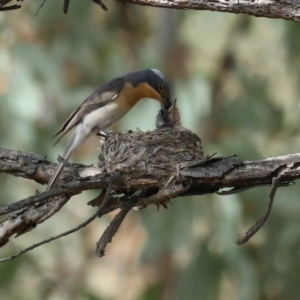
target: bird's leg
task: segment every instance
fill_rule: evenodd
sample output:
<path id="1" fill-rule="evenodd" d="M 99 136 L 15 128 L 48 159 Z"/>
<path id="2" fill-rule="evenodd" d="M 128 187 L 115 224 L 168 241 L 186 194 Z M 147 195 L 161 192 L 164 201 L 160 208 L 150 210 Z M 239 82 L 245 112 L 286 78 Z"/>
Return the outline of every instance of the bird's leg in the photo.
<path id="1" fill-rule="evenodd" d="M 97 148 L 97 150 L 102 151 L 102 149 L 104 145 L 104 143 L 106 143 L 108 139 L 109 135 L 113 133 L 113 131 L 109 130 L 101 130 L 101 129 L 95 134 L 99 137 L 100 147 L 101 148 Z"/>
<path id="2" fill-rule="evenodd" d="M 113 133 L 113 131 L 111 130 L 98 130 L 100 131 L 96 133 L 97 136 L 101 138 L 104 138 L 105 141 L 107 141 L 109 135 Z"/>
<path id="3" fill-rule="evenodd" d="M 96 133 L 97 136 L 101 138 L 103 137 L 106 141 L 107 137 L 107 134 L 103 131 L 98 131 L 100 132 Z"/>

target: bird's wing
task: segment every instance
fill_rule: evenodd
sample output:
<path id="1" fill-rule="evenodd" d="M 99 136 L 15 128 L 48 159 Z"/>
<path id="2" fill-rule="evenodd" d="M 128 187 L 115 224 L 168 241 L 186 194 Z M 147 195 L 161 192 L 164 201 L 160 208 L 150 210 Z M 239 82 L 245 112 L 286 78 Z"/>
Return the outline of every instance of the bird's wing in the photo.
<path id="1" fill-rule="evenodd" d="M 82 105 L 75 110 L 64 123 L 60 129 L 52 138 L 57 136 L 62 133 L 61 137 L 56 141 L 54 145 L 58 143 L 64 135 L 68 133 L 72 128 L 82 121 L 85 115 L 86 115 L 90 112 L 103 106 L 117 98 L 119 94 L 123 89 L 124 85 L 124 80 L 121 78 L 117 78 L 112 81 L 106 84 L 98 89 L 83 102 Z"/>

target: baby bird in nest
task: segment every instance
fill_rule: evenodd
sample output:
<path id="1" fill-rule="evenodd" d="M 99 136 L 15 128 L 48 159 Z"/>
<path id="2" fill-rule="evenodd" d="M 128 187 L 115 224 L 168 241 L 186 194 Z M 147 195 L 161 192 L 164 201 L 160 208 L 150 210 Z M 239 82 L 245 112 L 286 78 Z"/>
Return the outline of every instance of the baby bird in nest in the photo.
<path id="1" fill-rule="evenodd" d="M 156 118 L 156 128 L 159 129 L 164 129 L 169 128 L 173 129 L 177 131 L 187 131 L 191 132 L 192 131 L 188 129 L 183 126 L 182 126 L 181 122 L 180 113 L 178 108 L 176 104 L 177 103 L 177 99 L 175 99 L 168 110 L 166 108 L 162 107 L 159 112 Z M 201 141 L 199 137 L 197 137 L 198 142 L 197 143 L 198 146 L 201 147 Z"/>
<path id="2" fill-rule="evenodd" d="M 167 110 L 162 107 L 158 114 L 156 118 L 156 129 L 171 128 L 179 131 L 188 130 L 182 126 L 180 117 L 180 113 L 178 108 L 176 104 L 177 103 L 177 99 L 175 99 L 170 108 Z"/>
<path id="3" fill-rule="evenodd" d="M 177 99 L 175 99 L 172 104 L 168 110 L 162 107 L 159 112 L 156 118 L 156 127 L 157 129 L 161 129 L 170 128 L 179 131 L 183 131 L 188 130 L 182 126 L 181 122 L 180 113 L 178 108 L 176 104 L 177 103 Z M 164 201 L 153 203 L 157 208 L 158 211 L 160 207 L 161 206 L 162 206 L 166 209 L 168 208 L 168 204 L 170 204 L 170 200 L 165 200 L 167 201 Z"/>

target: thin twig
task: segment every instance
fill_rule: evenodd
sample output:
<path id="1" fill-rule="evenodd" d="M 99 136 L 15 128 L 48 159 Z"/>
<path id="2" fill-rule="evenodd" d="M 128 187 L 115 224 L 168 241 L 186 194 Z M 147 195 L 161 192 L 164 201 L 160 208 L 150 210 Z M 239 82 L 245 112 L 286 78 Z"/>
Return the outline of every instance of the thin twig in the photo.
<path id="1" fill-rule="evenodd" d="M 1 207 L 0 208 L 0 216 L 25 208 L 36 203 L 42 203 L 52 198 L 66 194 L 68 190 L 65 188 L 60 187 L 48 191 L 31 196 L 27 198 L 11 204 Z"/>
<path id="2" fill-rule="evenodd" d="M 92 0 L 95 4 L 99 5 L 103 10 L 107 11 L 108 10 L 105 4 L 100 0 Z"/>
<path id="3" fill-rule="evenodd" d="M 99 215 L 101 211 L 107 203 L 111 192 L 112 186 L 112 181 L 107 188 L 105 197 L 102 203 L 99 207 L 96 213 L 93 215 L 87 220 L 76 227 L 70 230 L 66 231 L 62 233 L 40 242 L 32 245 L 28 247 L 16 254 L 6 258 L 0 259 L 0 263 L 13 260 L 14 259 L 29 251 L 30 251 L 44 244 L 51 242 L 64 236 L 66 236 L 76 231 L 77 231 L 86 226 L 90 223 Z"/>
<path id="4" fill-rule="evenodd" d="M 98 184 L 103 183 L 107 185 L 112 178 L 106 178 L 104 177 L 98 181 L 95 186 L 95 182 L 89 182 L 73 183 L 66 185 L 62 187 L 55 188 L 48 191 L 31 196 L 27 198 L 11 204 L 1 207 L 0 208 L 0 216 L 16 211 L 37 203 L 43 203 L 51 198 L 63 195 L 68 195 L 68 196 L 77 194 L 81 192 L 81 188 L 88 186 L 92 189 L 97 189 L 101 188 Z M 113 174 L 113 177 L 116 178 L 115 176 L 120 176 L 117 174 Z"/>
<path id="5" fill-rule="evenodd" d="M 6 7 L 2 7 L 1 5 L 0 10 L 1 11 L 6 11 L 15 10 L 21 8 L 21 5 L 13 5 Z"/>
<path id="6" fill-rule="evenodd" d="M 13 1 L 14 0 L 2 0 L 2 1 L 0 0 L 0 11 L 4 11 L 13 10 L 17 9 L 21 7 L 21 5 L 14 5 L 3 7 L 4 6 L 9 3 Z M 20 1 L 24 1 L 22 0 L 17 0 L 18 2 Z"/>
<path id="7" fill-rule="evenodd" d="M 96 254 L 100 257 L 104 256 L 105 254 L 105 249 L 108 243 L 110 243 L 126 216 L 131 209 L 135 206 L 136 202 L 137 201 L 131 201 L 131 203 L 126 205 L 114 218 L 107 228 L 105 230 L 99 240 L 96 247 Z"/>
<path id="8" fill-rule="evenodd" d="M 70 234 L 84 227 L 94 220 L 97 217 L 98 213 L 98 212 L 91 217 L 87 220 L 76 227 L 70 230 L 48 239 L 32 245 L 30 247 L 26 248 L 18 253 L 9 257 L 8 257 L 1 259 L 0 258 L 0 263 L 13 260 L 14 259 L 29 251 L 34 249 L 42 245 L 50 242 L 59 238 Z"/>
<path id="9" fill-rule="evenodd" d="M 44 5 L 46 1 L 47 0 L 44 0 L 40 6 L 39 7 L 36 13 L 36 16 L 39 12 L 39 11 Z"/>
<path id="10" fill-rule="evenodd" d="M 258 187 L 262 187 L 266 185 L 264 184 L 259 184 L 259 183 L 257 184 L 250 185 L 248 186 L 236 187 L 231 189 L 227 191 L 216 192 L 216 194 L 220 195 L 221 196 L 225 196 L 234 194 L 238 193 L 254 188 Z M 290 186 L 295 185 L 295 182 L 281 182 L 279 185 L 279 187 L 286 187 Z"/>
<path id="11" fill-rule="evenodd" d="M 170 177 L 164 186 L 163 189 L 166 189 L 170 184 L 176 176 L 176 174 L 175 174 L 171 176 Z"/>
<path id="12" fill-rule="evenodd" d="M 238 239 L 236 242 L 237 245 L 241 245 L 245 243 L 258 232 L 260 228 L 264 225 L 267 220 L 269 216 L 271 211 L 274 198 L 277 189 L 280 185 L 280 183 L 284 170 L 282 170 L 277 176 L 273 178 L 272 183 L 271 189 L 269 195 L 269 200 L 266 212 L 264 214 L 245 234 L 243 238 Z"/>
<path id="13" fill-rule="evenodd" d="M 11 0 L 0 0 L 0 7 L 1 7 L 13 1 Z"/>
<path id="14" fill-rule="evenodd" d="M 67 14 L 70 0 L 64 0 L 63 11 L 66 15 Z"/>

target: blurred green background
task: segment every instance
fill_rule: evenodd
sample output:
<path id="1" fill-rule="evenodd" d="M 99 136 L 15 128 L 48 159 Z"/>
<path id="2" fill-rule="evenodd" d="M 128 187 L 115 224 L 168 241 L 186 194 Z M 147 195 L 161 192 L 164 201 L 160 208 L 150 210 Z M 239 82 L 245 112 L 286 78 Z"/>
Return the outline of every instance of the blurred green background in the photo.
<path id="1" fill-rule="evenodd" d="M 184 125 L 200 135 L 206 155 L 216 152 L 220 155 L 238 154 L 243 160 L 248 160 L 299 152 L 300 146 L 299 106 L 300 84 L 300 24 L 291 22 L 220 13 L 193 11 L 180 11 L 128 5 L 107 1 L 108 12 L 103 11 L 91 1 L 71 0 L 68 16 L 62 13 L 62 1 L 47 1 L 38 15 L 34 15 L 42 1 L 28 0 L 19 11 L 0 13 L 0 147 L 44 154 L 53 162 L 65 149 L 67 137 L 53 149 L 51 138 L 66 118 L 94 89 L 113 77 L 136 69 L 157 68 L 164 72 L 172 84 L 173 98 L 177 97 Z M 0 265 L 0 300 L 29 299 L 151 300 L 155 299 L 194 300 L 257 300 L 300 299 L 300 184 L 291 187 L 279 189 L 271 216 L 261 231 L 245 246 L 238 246 L 234 243 L 262 214 L 266 206 L 269 188 L 258 188 L 236 195 L 223 197 L 211 195 L 173 200 L 168 210 L 149 207 L 142 211 L 132 211 L 108 248 L 105 257 L 100 260 L 95 254 L 95 247 L 100 235 L 113 217 L 114 213 L 94 222 L 86 228 L 74 234 L 37 249 L 13 261 Z M 97 195 L 96 191 L 74 197 L 59 213 L 24 236 L 13 240 L 0 251 L 1 257 L 10 255 L 29 245 L 68 229 L 87 219 L 95 211 L 85 203 Z M 145 130 L 153 129 L 159 106 L 155 101 L 143 100 L 120 122 L 114 126 L 114 130 L 140 129 Z M 46 188 L 31 181 L 0 174 L 1 205 L 7 204 L 27 197 Z M 81 163 L 97 163 L 98 139 L 92 139 L 78 151 L 71 161 Z"/>

